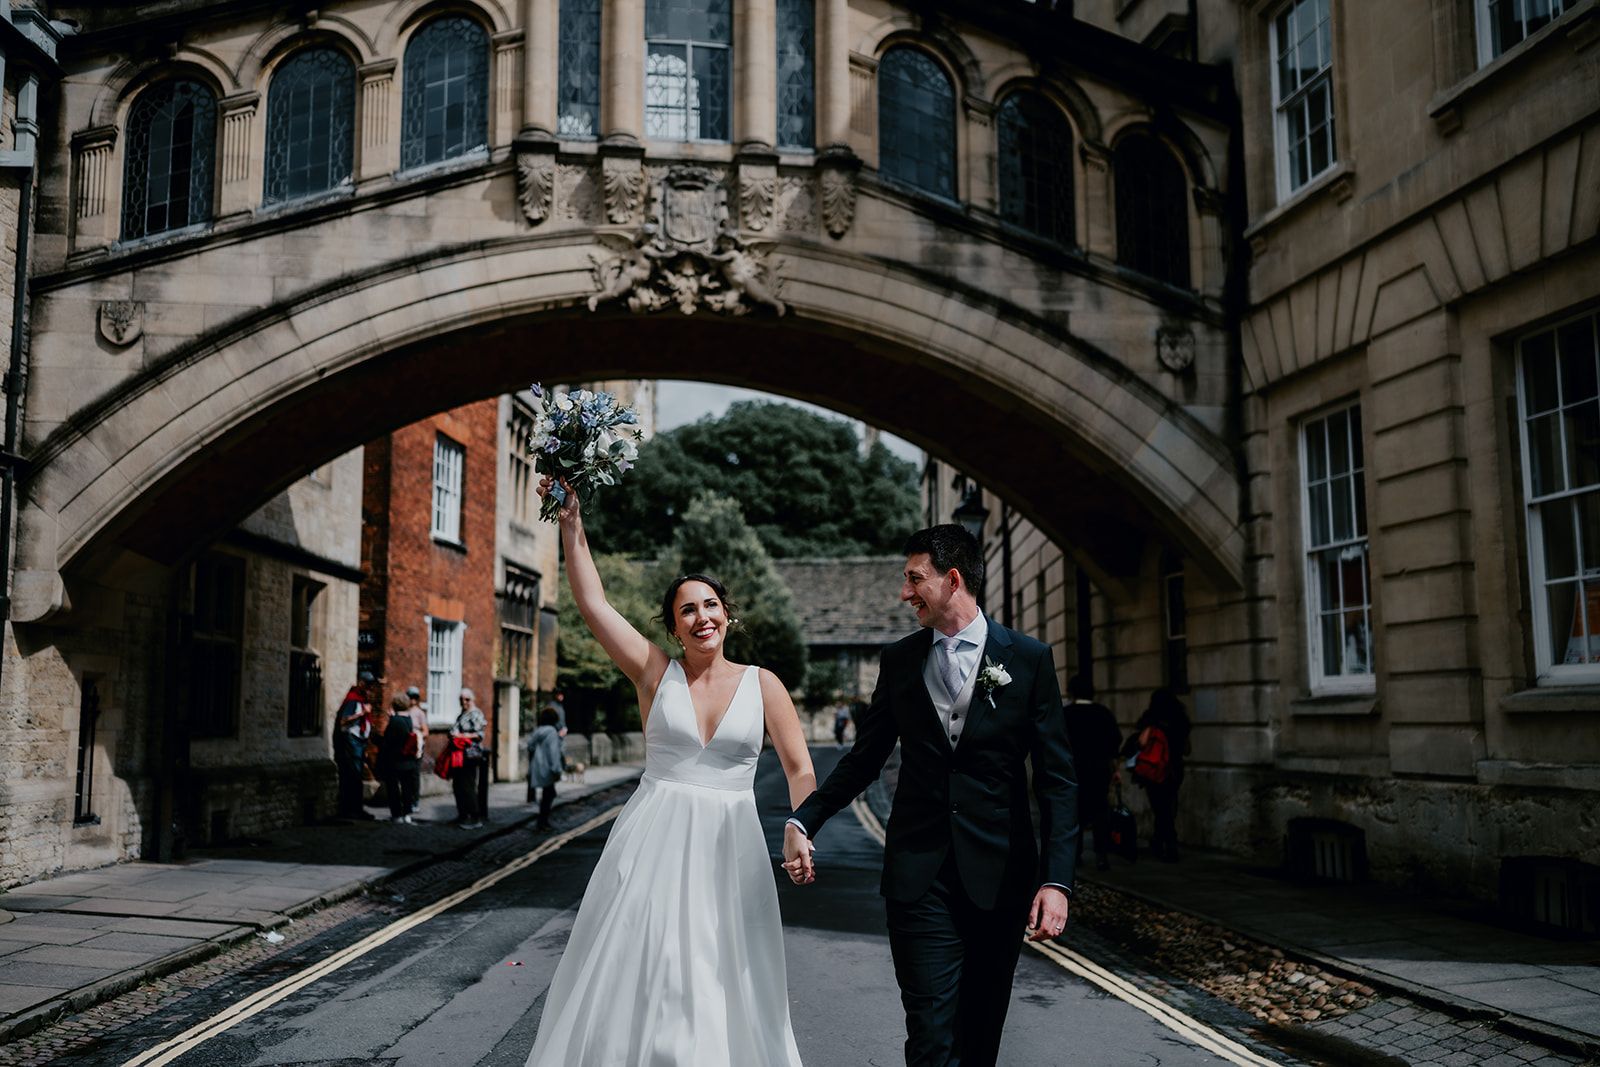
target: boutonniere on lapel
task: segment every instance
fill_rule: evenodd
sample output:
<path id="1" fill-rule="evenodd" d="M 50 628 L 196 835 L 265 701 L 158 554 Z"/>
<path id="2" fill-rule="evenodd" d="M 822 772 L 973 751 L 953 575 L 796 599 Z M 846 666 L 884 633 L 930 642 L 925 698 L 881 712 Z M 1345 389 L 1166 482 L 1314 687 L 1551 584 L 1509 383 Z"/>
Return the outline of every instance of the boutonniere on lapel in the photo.
<path id="1" fill-rule="evenodd" d="M 991 708 L 995 707 L 994 695 L 997 690 L 1011 683 L 1012 678 L 1003 665 L 991 658 L 986 657 L 984 665 L 977 678 L 977 684 L 990 704 Z"/>

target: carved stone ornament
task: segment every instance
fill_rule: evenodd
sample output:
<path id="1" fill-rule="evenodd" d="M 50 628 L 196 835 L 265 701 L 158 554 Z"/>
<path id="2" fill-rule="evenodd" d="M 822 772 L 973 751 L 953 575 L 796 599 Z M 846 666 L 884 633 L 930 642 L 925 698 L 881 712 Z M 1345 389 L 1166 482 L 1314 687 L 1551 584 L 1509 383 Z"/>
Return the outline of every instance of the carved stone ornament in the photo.
<path id="1" fill-rule="evenodd" d="M 827 231 L 836 240 L 848 232 L 853 222 L 856 196 L 855 175 L 852 170 L 832 167 L 821 169 L 820 180 L 823 222 Z"/>
<path id="2" fill-rule="evenodd" d="M 730 221 L 726 189 L 717 173 L 701 166 L 672 167 L 652 188 L 649 220 L 609 260 L 594 259 L 593 275 L 596 291 L 587 300 L 591 312 L 607 301 L 624 300 L 632 312 L 656 312 L 675 305 L 682 314 L 691 314 L 703 307 L 722 314 L 743 316 L 761 304 L 782 315 L 788 310 L 778 294 L 778 282 L 766 250 L 742 239 Z"/>
<path id="3" fill-rule="evenodd" d="M 1192 332 L 1184 328 L 1160 327 L 1157 332 L 1157 353 L 1160 363 L 1168 370 L 1175 374 L 1181 374 L 1187 371 L 1193 366 L 1195 359 L 1195 339 Z"/>
<path id="4" fill-rule="evenodd" d="M 644 187 L 644 173 L 639 161 L 634 159 L 605 157 L 602 162 L 603 191 L 607 217 L 612 224 L 625 224 L 634 221 L 637 216 L 640 197 Z"/>
<path id="5" fill-rule="evenodd" d="M 778 182 L 776 174 L 758 175 L 740 173 L 740 203 L 745 226 L 750 230 L 759 232 L 767 228 L 777 196 Z"/>
<path id="6" fill-rule="evenodd" d="M 134 343 L 142 334 L 142 304 L 137 301 L 103 301 L 99 307 L 98 320 L 99 332 L 106 341 L 117 347 L 125 347 Z"/>
<path id="7" fill-rule="evenodd" d="M 519 205 L 529 224 L 538 225 L 551 215 L 552 199 L 556 173 L 556 162 L 553 154 L 547 152 L 519 151 L 515 158 Z"/>

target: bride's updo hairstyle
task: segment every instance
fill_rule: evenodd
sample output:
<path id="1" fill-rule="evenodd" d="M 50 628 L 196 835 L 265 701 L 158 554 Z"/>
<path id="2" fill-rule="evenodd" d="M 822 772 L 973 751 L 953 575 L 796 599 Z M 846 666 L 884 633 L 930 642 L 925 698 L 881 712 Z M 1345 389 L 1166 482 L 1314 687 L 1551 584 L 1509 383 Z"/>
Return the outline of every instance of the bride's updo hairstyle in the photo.
<path id="1" fill-rule="evenodd" d="M 675 604 L 676 596 L 682 586 L 689 582 L 701 582 L 710 587 L 723 608 L 731 628 L 738 621 L 734 616 L 735 606 L 728 597 L 724 585 L 714 577 L 697 573 L 691 573 L 676 578 L 669 584 L 663 598 L 660 620 L 670 636 L 676 634 Z"/>

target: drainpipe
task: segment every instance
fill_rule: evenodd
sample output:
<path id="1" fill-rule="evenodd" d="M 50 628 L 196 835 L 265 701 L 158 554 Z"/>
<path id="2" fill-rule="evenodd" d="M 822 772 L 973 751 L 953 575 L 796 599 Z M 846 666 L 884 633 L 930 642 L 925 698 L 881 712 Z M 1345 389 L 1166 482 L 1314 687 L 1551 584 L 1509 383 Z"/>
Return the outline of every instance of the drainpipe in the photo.
<path id="1" fill-rule="evenodd" d="M 28 68 L 27 78 L 17 93 L 13 148 L 0 153 L 0 169 L 15 172 L 19 183 L 18 215 L 9 362 L 1 383 L 6 399 L 3 439 L 0 443 L 0 563 L 5 569 L 0 585 L 0 627 L 9 619 L 13 568 L 12 562 L 14 510 L 17 477 L 25 463 L 17 453 L 21 402 L 25 383 L 25 326 L 33 187 L 37 166 L 37 148 L 40 71 L 59 78 L 61 71 L 54 58 L 54 42 L 72 29 L 63 23 L 45 23 L 31 11 L 19 13 L 27 15 L 35 33 L 29 34 L 15 24 L 8 0 L 0 0 L 0 90 L 4 86 L 6 62 L 18 53 Z"/>

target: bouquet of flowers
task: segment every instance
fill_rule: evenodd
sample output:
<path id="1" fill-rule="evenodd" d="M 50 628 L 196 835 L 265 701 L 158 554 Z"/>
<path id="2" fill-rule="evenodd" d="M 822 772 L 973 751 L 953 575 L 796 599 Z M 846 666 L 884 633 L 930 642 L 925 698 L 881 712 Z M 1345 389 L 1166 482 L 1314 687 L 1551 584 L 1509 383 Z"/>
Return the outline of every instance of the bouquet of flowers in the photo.
<path id="1" fill-rule="evenodd" d="M 619 404 L 612 394 L 585 390 L 545 390 L 536 382 L 530 388 L 539 408 L 529 447 L 535 458 L 535 471 L 557 480 L 542 505 L 540 518 L 554 523 L 565 500 L 562 479 L 585 499 L 594 485 L 614 485 L 622 473 L 632 468 L 642 436 L 635 411 Z"/>

